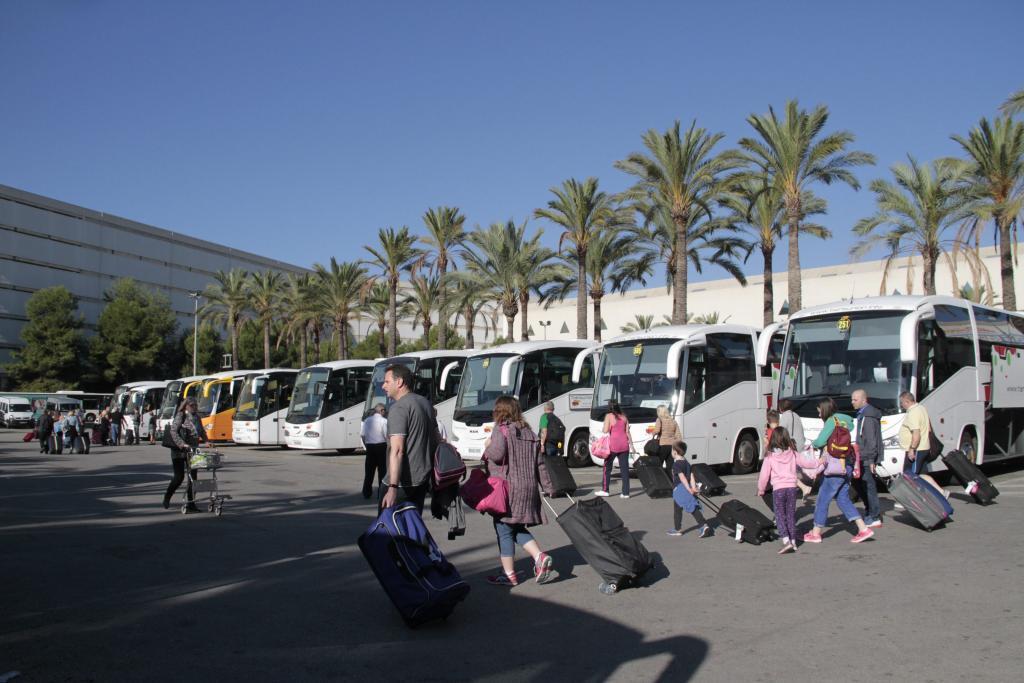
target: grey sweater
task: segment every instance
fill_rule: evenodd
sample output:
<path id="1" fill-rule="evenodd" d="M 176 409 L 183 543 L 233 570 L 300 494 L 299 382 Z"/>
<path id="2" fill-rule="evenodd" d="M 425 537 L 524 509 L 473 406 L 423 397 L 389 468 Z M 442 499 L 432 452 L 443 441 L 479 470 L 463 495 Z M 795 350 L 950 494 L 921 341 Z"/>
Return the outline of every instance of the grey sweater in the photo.
<path id="1" fill-rule="evenodd" d="M 858 428 L 857 433 L 857 443 L 860 453 L 862 464 L 876 464 L 882 460 L 883 452 L 880 419 L 882 415 L 881 411 L 868 403 L 855 417 Z"/>

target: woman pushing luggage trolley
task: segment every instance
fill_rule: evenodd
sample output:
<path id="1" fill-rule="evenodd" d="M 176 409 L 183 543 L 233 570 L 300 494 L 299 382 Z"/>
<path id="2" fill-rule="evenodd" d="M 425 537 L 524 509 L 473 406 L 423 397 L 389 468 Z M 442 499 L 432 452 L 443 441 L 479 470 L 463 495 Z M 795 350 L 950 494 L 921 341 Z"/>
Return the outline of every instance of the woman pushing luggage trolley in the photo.
<path id="1" fill-rule="evenodd" d="M 208 492 L 209 494 L 206 500 L 208 511 L 221 517 L 224 501 L 232 499 L 230 495 L 224 495 L 220 493 L 217 472 L 222 466 L 223 455 L 219 452 L 212 450 L 195 449 L 188 455 L 188 483 L 182 495 L 181 513 L 184 514 L 188 513 L 190 500 L 189 489 L 193 496 L 198 493 Z M 197 479 L 198 470 L 204 470 L 210 473 L 209 477 L 202 480 Z M 202 499 L 198 502 L 202 505 Z"/>

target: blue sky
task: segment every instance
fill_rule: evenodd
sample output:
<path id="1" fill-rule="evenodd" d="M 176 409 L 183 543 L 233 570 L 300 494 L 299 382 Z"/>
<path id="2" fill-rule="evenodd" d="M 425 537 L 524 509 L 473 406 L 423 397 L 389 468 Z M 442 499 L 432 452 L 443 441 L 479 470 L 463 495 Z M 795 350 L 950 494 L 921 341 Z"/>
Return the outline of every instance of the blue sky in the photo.
<path id="1" fill-rule="evenodd" d="M 1019 47 L 1024 5 L 1018 2 L 514 2 L 341 2 L 41 0 L 0 5 L 0 55 L 5 73 L 0 122 L 0 183 L 308 266 L 317 261 L 360 258 L 379 226 L 407 224 L 419 233 L 424 209 L 443 204 L 460 206 L 472 225 L 528 216 L 549 198 L 548 188 L 570 177 L 598 176 L 611 192 L 630 184 L 612 163 L 640 147 L 640 135 L 648 128 L 666 129 L 676 118 L 726 133 L 728 146 L 750 131 L 744 117 L 795 97 L 808 106 L 824 102 L 832 112 L 830 129 L 847 128 L 857 135 L 856 148 L 875 153 L 880 164 L 857 172 L 865 187 L 858 193 L 844 187 L 822 189 L 831 207 L 823 221 L 837 236 L 828 242 L 802 241 L 804 266 L 845 262 L 854 240 L 848 229 L 874 206 L 866 184 L 910 153 L 924 160 L 959 152 L 949 135 L 964 132 L 1024 84 Z M 748 274 L 761 271 L 756 257 L 746 267 Z M 785 268 L 785 254 L 776 253 L 776 269 Z M 558 236 L 550 226 L 545 233 L 553 246 Z"/>

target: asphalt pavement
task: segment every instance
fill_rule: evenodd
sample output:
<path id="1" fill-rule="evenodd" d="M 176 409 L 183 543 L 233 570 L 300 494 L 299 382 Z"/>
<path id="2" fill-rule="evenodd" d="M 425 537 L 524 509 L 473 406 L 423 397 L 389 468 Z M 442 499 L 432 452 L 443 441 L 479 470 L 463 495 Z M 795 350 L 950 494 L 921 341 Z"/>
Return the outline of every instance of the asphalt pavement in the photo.
<path id="1" fill-rule="evenodd" d="M 553 519 L 534 533 L 554 558 L 558 579 L 546 585 L 526 584 L 511 590 L 488 585 L 483 578 L 498 568 L 496 538 L 489 520 L 470 511 L 467 535 L 449 542 L 446 521 L 427 519 L 435 540 L 472 586 L 471 593 L 448 620 L 410 630 L 404 625 L 367 566 L 354 541 L 375 517 L 375 506 L 360 495 L 363 455 L 226 446 L 220 485 L 233 496 L 220 516 L 165 511 L 159 502 L 171 474 L 169 452 L 159 445 L 93 449 L 91 455 L 40 455 L 36 443 L 23 444 L 20 431 L 0 431 L 0 680 L 27 681 L 313 680 L 524 681 L 750 681 L 803 680 L 1019 681 L 1024 664 L 1020 639 L 1024 609 L 1024 462 L 987 468 L 1002 495 L 993 506 L 981 507 L 954 492 L 954 523 L 927 534 L 883 497 L 885 523 L 873 539 L 857 546 L 834 505 L 824 542 L 781 557 L 776 544 L 753 547 L 720 534 L 700 540 L 691 524 L 682 537 L 667 537 L 672 519 L 671 500 L 649 500 L 634 477 L 634 497 L 608 500 L 658 560 L 640 586 L 609 597 L 596 591 L 600 578 L 585 564 Z M 726 476 L 729 494 L 764 509 L 754 492 L 755 475 Z M 600 482 L 599 469 L 573 470 L 584 496 Z M 810 526 L 810 508 L 797 507 L 802 531 Z M 518 568 L 531 573 L 530 559 L 521 556 Z"/>

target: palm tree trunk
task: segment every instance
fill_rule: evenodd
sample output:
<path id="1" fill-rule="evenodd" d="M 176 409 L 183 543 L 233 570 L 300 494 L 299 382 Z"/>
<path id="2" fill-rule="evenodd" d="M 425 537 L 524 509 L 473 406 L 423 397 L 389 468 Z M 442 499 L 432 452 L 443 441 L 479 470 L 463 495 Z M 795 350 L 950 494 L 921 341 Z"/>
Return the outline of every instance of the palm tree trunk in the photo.
<path id="1" fill-rule="evenodd" d="M 514 341 L 514 326 L 515 312 L 514 310 L 510 316 L 506 310 L 505 314 L 507 325 L 507 341 L 510 342 Z"/>
<path id="2" fill-rule="evenodd" d="M 302 327 L 300 339 L 300 367 L 303 368 L 307 367 L 307 338 L 305 326 Z"/>
<path id="3" fill-rule="evenodd" d="M 265 369 L 270 369 L 270 321 L 265 319 L 263 332 L 264 334 L 263 344 L 264 348 L 264 365 Z"/>
<path id="4" fill-rule="evenodd" d="M 229 333 L 231 342 L 232 356 L 232 370 L 238 370 L 238 346 L 237 323 L 233 320 L 230 325 Z"/>
<path id="5" fill-rule="evenodd" d="M 335 325 L 337 336 L 337 342 L 338 360 L 346 360 L 347 356 L 345 326 L 345 319 L 339 316 L 335 318 Z"/>
<path id="6" fill-rule="evenodd" d="M 686 323 L 687 317 L 688 264 L 687 259 L 688 248 L 687 239 L 687 229 L 688 217 L 685 213 L 672 216 L 676 227 L 676 266 L 673 278 L 673 324 L 681 325 Z"/>
<path id="7" fill-rule="evenodd" d="M 601 330 L 602 320 L 601 305 L 603 293 L 593 292 L 589 292 L 593 302 L 593 309 L 594 315 L 593 328 L 594 340 L 598 342 L 602 341 Z"/>
<path id="8" fill-rule="evenodd" d="M 923 282 L 925 295 L 930 295 L 934 296 L 936 294 L 935 287 L 936 254 L 930 247 L 926 247 L 922 252 L 923 268 Z"/>
<path id="9" fill-rule="evenodd" d="M 465 338 L 465 349 L 475 349 L 474 328 L 475 317 L 472 305 L 468 306 L 463 309 L 463 314 L 465 321 L 465 329 L 466 333 Z"/>
<path id="10" fill-rule="evenodd" d="M 1010 229 L 1012 221 L 1006 217 L 1001 217 L 997 224 L 999 232 L 1000 267 L 1002 294 L 1002 306 L 1006 311 L 1017 311 L 1012 252 L 1011 235 Z"/>
<path id="11" fill-rule="evenodd" d="M 773 248 L 762 247 L 762 252 L 764 261 L 763 306 L 763 325 L 767 326 L 773 322 L 774 318 L 774 295 L 772 263 Z"/>
<path id="12" fill-rule="evenodd" d="M 577 291 L 578 293 L 576 305 L 577 323 L 577 339 L 587 339 L 587 288 L 586 265 L 586 257 L 587 253 L 585 249 L 577 249 L 577 263 L 578 267 L 577 280 Z"/>
<path id="13" fill-rule="evenodd" d="M 520 303 L 521 319 L 520 323 L 521 337 L 521 341 L 529 341 L 529 335 L 528 311 L 529 301 L 529 296 L 528 292 L 520 293 Z"/>
<path id="14" fill-rule="evenodd" d="M 314 352 L 314 364 L 319 364 L 321 360 L 321 355 L 320 350 L 321 345 L 319 325 L 314 325 L 313 330 Z"/>
<path id="15" fill-rule="evenodd" d="M 423 324 L 424 334 L 423 338 L 424 340 L 424 346 L 425 350 L 430 350 L 430 332 L 433 325 L 429 317 L 426 317 Z"/>
<path id="16" fill-rule="evenodd" d="M 802 309 L 802 282 L 799 253 L 799 224 L 800 208 L 798 202 L 788 208 L 789 241 L 788 262 L 788 294 L 789 308 L 791 315 Z"/>
<path id="17" fill-rule="evenodd" d="M 387 344 L 387 355 L 390 357 L 396 355 L 397 339 L 397 297 L 398 279 L 396 277 L 389 279 L 389 332 Z"/>
<path id="18" fill-rule="evenodd" d="M 385 340 L 386 334 L 386 321 L 382 321 L 378 326 L 379 337 L 378 342 L 378 355 L 382 357 L 386 356 L 386 344 Z"/>
<path id="19" fill-rule="evenodd" d="M 447 289 L 444 279 L 447 263 L 445 258 L 439 255 L 438 262 L 439 281 L 438 306 L 439 327 L 438 334 L 438 347 L 443 350 L 447 349 L 448 325 L 447 300 Z"/>

